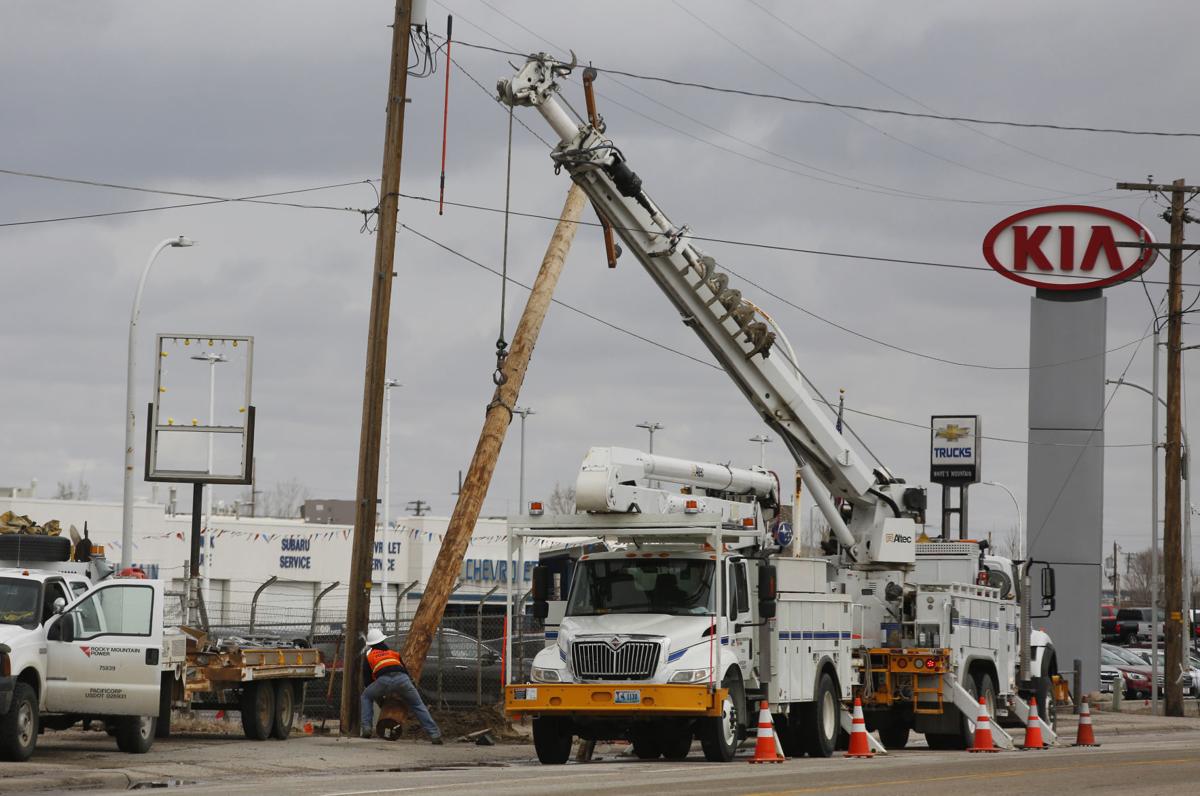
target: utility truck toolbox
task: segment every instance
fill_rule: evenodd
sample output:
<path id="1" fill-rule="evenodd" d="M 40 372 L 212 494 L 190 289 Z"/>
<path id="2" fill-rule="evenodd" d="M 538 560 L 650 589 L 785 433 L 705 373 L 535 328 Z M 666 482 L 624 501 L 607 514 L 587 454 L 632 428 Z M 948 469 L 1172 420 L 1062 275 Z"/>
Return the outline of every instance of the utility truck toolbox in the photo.
<path id="1" fill-rule="evenodd" d="M 632 712 L 642 716 L 720 716 L 722 703 L 727 697 L 726 689 L 713 689 L 706 685 L 671 685 L 633 684 L 625 686 L 600 684 L 540 684 L 506 686 L 505 710 L 510 716 L 583 713 L 598 714 Z"/>

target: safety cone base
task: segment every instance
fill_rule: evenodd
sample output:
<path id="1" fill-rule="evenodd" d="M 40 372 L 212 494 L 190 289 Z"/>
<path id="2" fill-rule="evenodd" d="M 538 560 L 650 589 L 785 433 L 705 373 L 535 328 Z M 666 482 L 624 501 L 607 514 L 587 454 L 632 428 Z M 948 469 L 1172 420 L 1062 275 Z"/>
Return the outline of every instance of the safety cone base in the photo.
<path id="1" fill-rule="evenodd" d="M 990 748 L 970 748 L 966 751 L 973 753 L 996 753 L 1001 751 L 1001 749 L 994 746 Z"/>
<path id="2" fill-rule="evenodd" d="M 776 758 L 772 759 L 751 759 L 747 761 L 750 764 L 775 763 L 781 763 L 785 762 L 786 758 Z"/>
<path id="3" fill-rule="evenodd" d="M 1075 743 L 1072 747 L 1088 747 L 1090 748 L 1099 747 L 1102 745 L 1099 743 Z"/>

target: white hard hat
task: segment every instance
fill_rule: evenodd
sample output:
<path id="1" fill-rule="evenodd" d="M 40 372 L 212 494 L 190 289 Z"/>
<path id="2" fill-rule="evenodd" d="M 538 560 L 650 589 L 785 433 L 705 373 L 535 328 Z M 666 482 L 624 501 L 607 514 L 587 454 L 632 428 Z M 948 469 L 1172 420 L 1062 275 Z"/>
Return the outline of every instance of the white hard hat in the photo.
<path id="1" fill-rule="evenodd" d="M 384 642 L 385 641 L 385 637 L 382 631 L 373 627 L 367 634 L 366 639 L 366 645 L 369 647 L 375 646 Z"/>

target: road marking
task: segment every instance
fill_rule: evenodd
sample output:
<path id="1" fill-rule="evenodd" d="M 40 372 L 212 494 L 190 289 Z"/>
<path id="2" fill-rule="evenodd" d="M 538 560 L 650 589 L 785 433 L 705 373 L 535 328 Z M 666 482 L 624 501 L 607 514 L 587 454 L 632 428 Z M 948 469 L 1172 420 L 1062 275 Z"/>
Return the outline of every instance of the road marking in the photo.
<path id="1" fill-rule="evenodd" d="M 474 780 L 468 780 L 441 784 L 382 789 L 327 793 L 325 796 L 374 796 L 382 794 L 391 794 L 430 790 L 442 790 L 450 788 L 458 788 L 479 783 Z M 580 775 L 573 773 L 568 775 L 528 777 L 510 780 L 506 779 L 502 780 L 502 784 L 512 784 L 524 782 L 545 782 L 563 779 L 574 779 Z M 588 770 L 592 773 L 614 776 L 619 775 L 627 775 L 630 767 L 624 766 L 608 771 L 598 770 L 592 766 L 588 766 Z M 666 768 L 653 768 L 654 773 L 665 773 L 686 770 L 694 770 L 693 766 Z M 501 784 L 500 780 L 495 784 Z"/>
<path id="2" fill-rule="evenodd" d="M 798 794 L 896 786 L 959 780 L 988 779 L 998 777 L 1017 777 L 1049 772 L 1055 772 L 1082 769 L 1102 769 L 1154 765 L 1172 765 L 1187 764 L 1200 765 L 1200 757 L 1161 759 L 1141 761 L 1131 761 L 1108 764 L 1090 764 L 1047 767 L 1037 767 L 1017 770 L 989 772 L 931 777 L 872 781 L 838 785 L 832 784 L 780 791 L 770 791 L 747 794 L 747 796 L 788 796 Z"/>

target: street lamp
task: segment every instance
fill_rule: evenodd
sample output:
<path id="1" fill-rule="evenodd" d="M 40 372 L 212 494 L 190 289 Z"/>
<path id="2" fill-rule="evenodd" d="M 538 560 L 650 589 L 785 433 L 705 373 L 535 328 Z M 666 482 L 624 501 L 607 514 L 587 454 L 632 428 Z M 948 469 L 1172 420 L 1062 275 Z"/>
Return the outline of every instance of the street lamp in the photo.
<path id="1" fill-rule="evenodd" d="M 123 488 L 121 569 L 129 567 L 132 562 L 133 534 L 133 476 L 135 464 L 134 449 L 135 443 L 136 421 L 134 398 L 137 361 L 136 357 L 137 327 L 144 288 L 149 274 L 159 254 L 168 247 L 189 247 L 195 245 L 194 241 L 183 236 L 162 240 L 153 250 L 144 268 L 137 286 L 132 307 L 128 335 L 127 380 L 125 423 L 125 446 Z"/>
<path id="2" fill-rule="evenodd" d="M 1000 482 L 992 481 L 983 481 L 982 484 L 999 488 L 1006 492 L 1012 501 L 1017 516 L 1018 524 L 1018 559 L 1024 560 L 1026 556 L 1026 546 L 1023 521 L 1018 501 L 1010 488 Z"/>
<path id="3" fill-rule="evenodd" d="M 760 467 L 765 468 L 765 448 L 766 444 L 773 441 L 769 436 L 760 433 L 750 438 L 749 441 L 759 443 L 760 447 Z"/>
<path id="4" fill-rule="evenodd" d="M 205 536 L 204 553 L 200 563 L 202 570 L 202 594 L 205 605 L 209 605 L 209 588 L 210 582 L 209 561 L 212 538 L 210 527 L 213 489 L 211 487 L 204 492 L 204 520 Z M 208 422 L 209 427 L 215 425 L 215 377 L 216 365 L 230 361 L 223 354 L 215 352 L 204 352 L 206 353 L 191 356 L 190 359 L 209 363 L 210 369 L 210 400 Z M 214 466 L 214 455 L 213 434 L 208 432 L 208 452 L 207 471 L 211 476 Z"/>
<path id="5" fill-rule="evenodd" d="M 519 492 L 519 504 L 518 512 L 522 514 L 526 511 L 525 502 L 525 422 L 528 415 L 537 413 L 528 407 L 516 407 L 513 412 L 521 416 L 520 438 Z"/>
<path id="6" fill-rule="evenodd" d="M 1158 575 L 1159 567 L 1157 498 L 1158 494 L 1158 450 L 1161 446 L 1158 434 L 1158 405 L 1166 406 L 1166 401 L 1154 391 L 1120 378 L 1116 380 L 1106 380 L 1106 384 L 1131 387 L 1151 396 L 1153 409 L 1152 418 L 1152 512 L 1151 585 L 1150 592 L 1152 639 L 1151 655 L 1152 681 L 1152 714 L 1156 715 L 1158 708 L 1158 635 L 1155 629 L 1158 625 Z M 1182 468 L 1185 485 L 1184 492 L 1185 496 L 1183 558 L 1183 612 L 1187 636 L 1190 640 L 1191 617 L 1190 613 L 1191 591 L 1191 520 L 1192 508 L 1190 470 L 1190 445 L 1185 428 L 1181 428 L 1184 446 Z M 1156 335 L 1155 353 L 1158 344 Z M 1157 377 L 1154 384 L 1157 389 Z"/>
<path id="7" fill-rule="evenodd" d="M 383 515 L 382 540 L 383 550 L 381 561 L 381 592 L 385 599 L 385 607 L 388 594 L 388 535 L 390 519 L 390 447 L 391 429 L 390 416 L 391 390 L 402 385 L 396 378 L 387 378 L 384 383 L 385 391 L 385 431 Z M 383 619 L 386 625 L 386 615 Z"/>
<path id="8" fill-rule="evenodd" d="M 644 421 L 635 425 L 635 427 L 647 429 L 649 436 L 649 453 L 653 455 L 654 449 L 654 435 L 656 431 L 666 428 L 661 423 L 654 421 Z M 662 485 L 655 481 L 650 481 L 648 484 L 650 488 L 658 488 Z"/>

